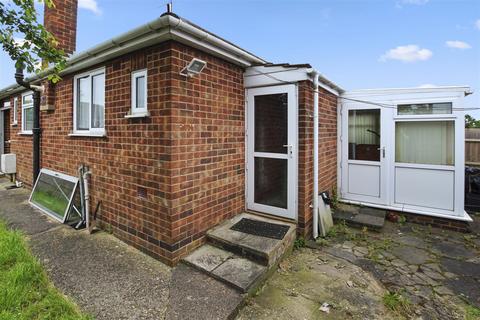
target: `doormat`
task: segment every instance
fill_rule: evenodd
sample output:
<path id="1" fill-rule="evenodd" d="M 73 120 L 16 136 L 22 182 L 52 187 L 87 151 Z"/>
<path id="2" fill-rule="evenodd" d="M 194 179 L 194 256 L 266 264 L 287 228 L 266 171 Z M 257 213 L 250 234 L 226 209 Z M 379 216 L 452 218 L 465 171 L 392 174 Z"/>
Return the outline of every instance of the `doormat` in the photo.
<path id="1" fill-rule="evenodd" d="M 229 229 L 233 230 L 253 235 L 265 237 L 280 240 L 282 240 L 288 231 L 290 226 L 286 225 L 283 225 L 245 218 L 243 218 Z"/>

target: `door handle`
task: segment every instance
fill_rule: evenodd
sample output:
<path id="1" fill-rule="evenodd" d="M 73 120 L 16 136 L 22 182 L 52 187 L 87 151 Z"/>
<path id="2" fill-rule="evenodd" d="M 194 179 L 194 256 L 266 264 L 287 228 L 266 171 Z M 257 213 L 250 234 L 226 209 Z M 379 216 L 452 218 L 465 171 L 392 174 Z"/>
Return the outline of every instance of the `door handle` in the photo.
<path id="1" fill-rule="evenodd" d="M 293 157 L 293 145 L 289 144 L 285 144 L 287 145 L 283 145 L 283 147 L 288 148 L 287 151 L 287 153 L 291 156 L 289 157 Z"/>
<path id="2" fill-rule="evenodd" d="M 385 158 L 385 147 L 380 147 L 382 148 L 377 148 L 378 151 L 382 151 L 382 157 Z"/>

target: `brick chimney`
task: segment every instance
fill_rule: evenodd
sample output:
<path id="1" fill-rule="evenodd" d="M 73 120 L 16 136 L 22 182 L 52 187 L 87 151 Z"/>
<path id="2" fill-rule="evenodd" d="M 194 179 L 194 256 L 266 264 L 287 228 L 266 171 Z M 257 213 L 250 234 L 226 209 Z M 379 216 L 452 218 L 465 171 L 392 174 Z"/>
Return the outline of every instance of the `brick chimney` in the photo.
<path id="1" fill-rule="evenodd" d="M 44 10 L 44 27 L 54 36 L 58 43 L 58 48 L 63 49 L 66 54 L 70 55 L 75 52 L 76 48 L 77 18 L 78 0 L 54 0 L 55 7 L 50 8 L 45 5 Z M 47 81 L 46 80 L 43 84 L 45 90 L 41 98 L 41 102 L 40 109 L 43 111 L 55 111 L 55 85 Z"/>
<path id="2" fill-rule="evenodd" d="M 69 55 L 76 51 L 76 46 L 77 16 L 78 0 L 54 0 L 55 7 L 49 8 L 45 4 L 44 15 L 44 27 L 55 37 L 58 42 L 58 48 L 62 49 Z"/>

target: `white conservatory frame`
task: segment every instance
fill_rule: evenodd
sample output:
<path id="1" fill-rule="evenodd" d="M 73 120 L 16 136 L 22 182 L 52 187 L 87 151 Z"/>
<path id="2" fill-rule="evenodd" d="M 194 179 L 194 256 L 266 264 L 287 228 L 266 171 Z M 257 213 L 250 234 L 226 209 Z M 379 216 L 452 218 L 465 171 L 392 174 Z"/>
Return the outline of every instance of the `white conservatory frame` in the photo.
<path id="1" fill-rule="evenodd" d="M 343 202 L 424 215 L 467 221 L 472 220 L 464 210 L 464 169 L 465 165 L 464 154 L 464 121 L 463 100 L 465 96 L 471 93 L 469 86 L 455 87 L 358 90 L 343 93 L 339 99 L 338 118 L 338 180 L 339 200 Z M 395 123 L 404 121 L 454 121 L 454 165 L 450 166 L 444 165 L 401 163 L 395 163 Z M 350 109 L 381 109 L 381 121 L 380 152 L 384 152 L 384 159 L 380 153 L 379 170 L 371 169 L 362 172 L 362 166 L 371 166 L 373 162 L 354 160 L 349 160 L 348 119 Z M 452 114 L 404 115 L 398 115 L 396 106 L 404 104 L 415 104 L 438 103 L 443 102 L 452 103 Z M 369 183 L 373 185 L 378 177 L 378 197 L 368 193 L 362 194 L 351 193 L 352 189 L 369 188 Z M 359 169 L 352 169 L 356 165 Z"/>

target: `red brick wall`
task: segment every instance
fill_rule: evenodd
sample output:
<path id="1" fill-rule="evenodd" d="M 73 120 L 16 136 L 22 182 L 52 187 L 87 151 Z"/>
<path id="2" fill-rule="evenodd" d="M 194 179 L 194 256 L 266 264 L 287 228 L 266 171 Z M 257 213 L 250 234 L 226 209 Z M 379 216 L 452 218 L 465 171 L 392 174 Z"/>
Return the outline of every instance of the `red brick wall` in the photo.
<path id="1" fill-rule="evenodd" d="M 72 137 L 68 135 L 73 129 L 73 75 L 64 77 L 55 87 L 55 110 L 41 113 L 42 138 L 41 143 L 41 167 L 76 176 L 79 165 L 83 163 L 90 166 L 91 211 L 98 201 L 102 202 L 99 218 L 105 228 L 111 228 L 114 234 L 124 241 L 169 264 L 176 263 L 183 254 L 202 243 L 207 229 L 244 209 L 244 103 L 243 70 L 227 62 L 174 42 L 170 42 L 122 57 L 106 63 L 106 99 L 105 114 L 106 138 Z M 130 107 L 131 71 L 148 68 L 148 107 L 151 117 L 136 119 L 125 119 Z M 32 180 L 32 137 L 19 135 L 21 127 L 21 107 L 19 107 L 19 126 L 13 129 L 12 152 L 18 155 L 18 179 L 31 186 Z M 201 74 L 192 78 L 185 78 L 178 73 L 194 57 L 207 61 L 208 65 Z"/>
<path id="2" fill-rule="evenodd" d="M 58 48 L 63 49 L 68 54 L 73 53 L 76 49 L 76 39 L 77 17 L 77 0 L 55 0 L 54 2 L 55 6 L 51 8 L 45 5 L 44 16 L 44 26 L 55 38 L 58 42 Z"/>
<path id="3" fill-rule="evenodd" d="M 203 242 L 206 230 L 226 219 L 244 210 L 245 162 L 244 127 L 244 99 L 243 70 L 219 59 L 182 45 L 174 44 L 172 58 L 172 134 L 171 208 L 172 228 L 172 242 L 175 248 L 180 247 L 175 253 L 176 259 Z M 198 76 L 188 79 L 177 73 L 194 57 L 207 61 L 207 68 Z"/>
<path id="4" fill-rule="evenodd" d="M 313 218 L 311 204 L 312 204 L 313 182 L 313 104 L 314 95 L 312 82 L 307 81 L 299 82 L 299 171 L 298 214 L 298 224 L 299 234 L 307 238 L 311 236 Z M 319 192 L 329 191 L 332 196 L 332 191 L 336 188 L 337 170 L 337 97 L 324 89 L 320 88 L 319 99 Z"/>

